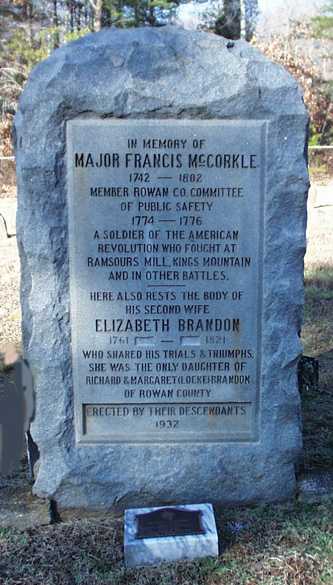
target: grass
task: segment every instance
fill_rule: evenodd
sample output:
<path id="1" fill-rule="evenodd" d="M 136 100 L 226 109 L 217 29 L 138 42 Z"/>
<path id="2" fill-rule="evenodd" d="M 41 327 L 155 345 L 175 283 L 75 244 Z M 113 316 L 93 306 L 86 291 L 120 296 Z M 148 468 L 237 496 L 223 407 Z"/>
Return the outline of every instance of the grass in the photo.
<path id="1" fill-rule="evenodd" d="M 323 164 L 314 165 L 310 167 L 310 172 L 312 179 L 318 183 L 324 183 L 328 182 L 328 181 L 330 177 L 330 169 L 329 169 L 327 164 L 323 163 Z"/>
<path id="2" fill-rule="evenodd" d="M 333 468 L 333 267 L 327 264 L 317 264 L 308 266 L 305 273 L 305 303 L 304 322 L 302 334 L 305 355 L 316 357 L 319 362 L 319 391 L 310 390 L 302 393 L 303 428 L 304 450 L 304 463 L 305 469 Z"/>
<path id="3" fill-rule="evenodd" d="M 325 265 L 312 266 L 305 271 L 305 296 L 304 321 L 302 331 L 302 339 L 305 355 L 317 357 L 321 363 L 333 360 L 333 266 Z M 325 380 L 323 380 L 325 386 Z"/>
<path id="4" fill-rule="evenodd" d="M 0 531 L 0 583 L 8 585 L 229 585 L 314 585 L 333 583 L 333 507 L 329 503 L 318 505 L 301 505 L 296 503 L 282 506 L 263 506 L 252 509 L 231 509 L 217 513 L 222 551 L 218 559 L 209 558 L 193 562 L 181 562 L 148 568 L 125 569 L 123 564 L 122 541 L 122 523 L 120 518 L 112 516 L 101 522 L 75 521 L 28 530 L 23 533 L 13 530 Z"/>
<path id="5" fill-rule="evenodd" d="M 309 163 L 310 167 L 309 169 L 310 175 L 312 180 L 316 182 L 321 182 L 325 183 L 332 178 L 333 172 L 333 155 L 331 150 L 323 150 L 319 151 L 309 149 Z"/>

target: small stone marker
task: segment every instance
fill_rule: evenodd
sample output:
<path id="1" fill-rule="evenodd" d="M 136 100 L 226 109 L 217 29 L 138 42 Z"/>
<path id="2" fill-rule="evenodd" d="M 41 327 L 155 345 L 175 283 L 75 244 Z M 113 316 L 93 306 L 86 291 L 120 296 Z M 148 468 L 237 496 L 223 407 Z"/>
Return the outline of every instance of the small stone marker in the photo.
<path id="1" fill-rule="evenodd" d="M 56 500 L 59 506 L 97 508 L 154 504 L 210 501 L 231 504 L 283 500 L 295 494 L 295 467 L 302 445 L 296 362 L 302 350 L 299 337 L 302 315 L 307 188 L 306 139 L 308 117 L 295 79 L 243 41 L 231 43 L 216 35 L 167 27 L 160 29 L 146 28 L 129 30 L 104 30 L 63 46 L 35 68 L 22 94 L 16 120 L 18 192 L 17 236 L 22 268 L 21 288 L 24 354 L 31 368 L 36 396 L 36 415 L 30 432 L 41 453 L 34 493 Z"/>
<path id="2" fill-rule="evenodd" d="M 125 562 L 128 567 L 156 564 L 184 559 L 192 559 L 218 555 L 218 538 L 212 504 L 198 504 L 169 507 L 130 509 L 125 511 L 125 527 L 124 546 Z"/>

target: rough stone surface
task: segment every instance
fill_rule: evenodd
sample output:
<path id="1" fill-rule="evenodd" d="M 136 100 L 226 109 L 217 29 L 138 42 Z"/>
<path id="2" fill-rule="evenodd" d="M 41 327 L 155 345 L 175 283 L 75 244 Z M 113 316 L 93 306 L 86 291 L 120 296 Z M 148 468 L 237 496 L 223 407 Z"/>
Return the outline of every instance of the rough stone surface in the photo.
<path id="1" fill-rule="evenodd" d="M 297 387 L 297 362 L 301 349 L 298 333 L 301 327 L 303 294 L 303 260 L 305 247 L 306 197 L 308 187 L 305 148 L 308 119 L 296 81 L 279 66 L 271 63 L 252 47 L 241 41 L 228 48 L 226 40 L 208 33 L 191 32 L 168 27 L 162 29 L 108 30 L 93 34 L 65 46 L 35 68 L 21 98 L 16 121 L 18 196 L 17 231 L 22 270 L 23 339 L 26 357 L 31 365 L 36 389 L 36 413 L 31 432 L 42 454 L 34 493 L 55 498 L 60 506 L 93 507 L 117 507 L 208 501 L 230 503 L 243 503 L 281 500 L 292 496 L 295 489 L 294 465 L 301 450 L 300 402 Z M 261 385 L 260 394 L 260 441 L 253 443 L 228 443 L 140 445 L 106 445 L 75 447 L 71 366 L 65 150 L 65 121 L 80 115 L 143 118 L 268 119 L 266 183 L 264 218 L 264 236 Z"/>
<path id="2" fill-rule="evenodd" d="M 148 508 L 130 509 L 125 511 L 124 536 L 124 554 L 126 566 L 131 567 L 149 565 L 156 565 L 165 562 L 170 562 L 179 560 L 200 558 L 210 556 L 218 556 L 218 538 L 215 521 L 213 507 L 209 504 L 199 504 L 195 505 L 179 506 L 174 507 L 180 510 L 195 511 L 201 511 L 201 524 L 205 534 L 195 535 L 175 536 L 171 537 L 137 538 L 137 516 L 140 514 L 146 514 L 158 510 L 162 508 Z"/>

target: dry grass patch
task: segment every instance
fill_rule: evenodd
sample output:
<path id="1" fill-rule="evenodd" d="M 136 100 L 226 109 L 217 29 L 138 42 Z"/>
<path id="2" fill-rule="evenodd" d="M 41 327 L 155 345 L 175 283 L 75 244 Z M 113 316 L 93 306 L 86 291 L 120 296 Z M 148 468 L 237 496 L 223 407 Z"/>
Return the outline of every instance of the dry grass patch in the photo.
<path id="1" fill-rule="evenodd" d="M 309 505 L 264 506 L 252 509 L 231 509 L 217 512 L 220 535 L 223 550 L 221 556 L 216 559 L 209 558 L 194 562 L 181 562 L 149 568 L 125 569 L 123 562 L 122 541 L 122 522 L 120 517 L 110 515 L 104 522 L 76 521 L 20 532 L 13 530 L 0 531 L 0 583 L 5 585 L 193 585 L 310 585 L 331 584 L 333 580 L 333 513 L 331 504 Z"/>
<path id="2" fill-rule="evenodd" d="M 322 468 L 332 468 L 333 464 L 333 267 L 324 262 L 324 264 L 308 266 L 305 273 L 305 305 L 304 324 L 302 332 L 302 339 L 304 346 L 304 354 L 318 358 L 319 363 L 319 387 L 318 391 L 311 389 L 302 393 L 304 460 L 305 469 Z"/>

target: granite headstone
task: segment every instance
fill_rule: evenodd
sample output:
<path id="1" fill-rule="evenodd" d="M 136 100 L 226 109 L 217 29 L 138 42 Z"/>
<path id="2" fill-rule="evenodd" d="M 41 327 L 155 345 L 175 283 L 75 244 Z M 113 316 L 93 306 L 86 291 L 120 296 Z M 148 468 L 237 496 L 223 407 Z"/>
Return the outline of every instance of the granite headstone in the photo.
<path id="1" fill-rule="evenodd" d="M 295 487 L 295 466 L 301 451 L 300 402 L 297 387 L 297 361 L 302 349 L 298 335 L 301 325 L 303 297 L 303 268 L 308 180 L 305 151 L 308 119 L 297 83 L 288 73 L 242 41 L 231 43 L 216 35 L 167 27 L 161 29 L 103 30 L 62 47 L 34 69 L 21 98 L 15 124 L 18 185 L 17 230 L 22 269 L 23 348 L 33 374 L 36 396 L 36 413 L 31 432 L 41 454 L 34 490 L 37 495 L 52 497 L 61 506 L 100 508 L 210 501 L 237 503 L 283 500 L 293 495 Z"/>

